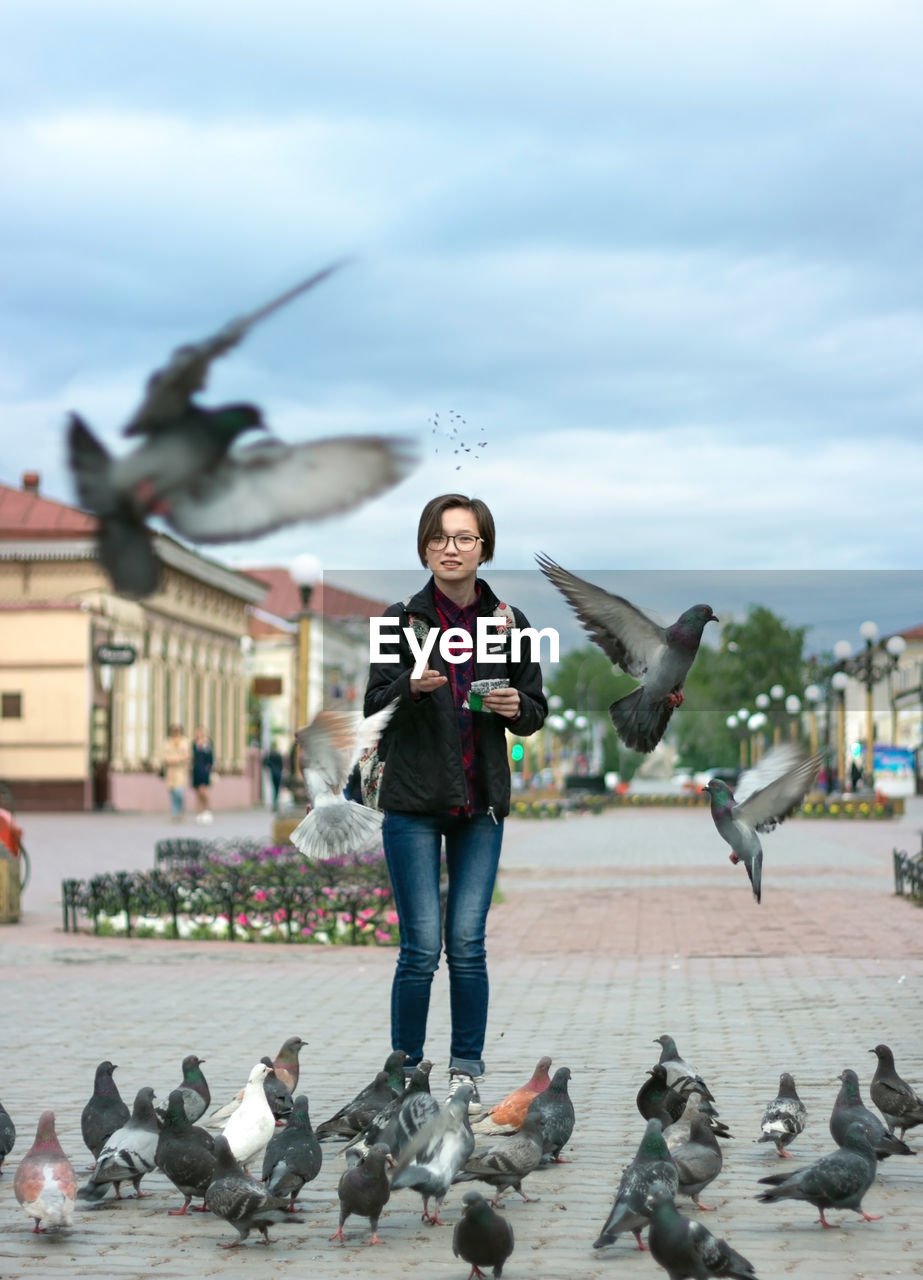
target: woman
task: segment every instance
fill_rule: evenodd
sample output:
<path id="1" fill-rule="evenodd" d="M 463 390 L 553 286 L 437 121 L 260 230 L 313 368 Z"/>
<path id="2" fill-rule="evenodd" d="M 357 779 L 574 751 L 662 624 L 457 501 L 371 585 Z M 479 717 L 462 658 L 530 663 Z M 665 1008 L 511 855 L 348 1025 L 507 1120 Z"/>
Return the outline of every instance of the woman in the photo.
<path id="1" fill-rule="evenodd" d="M 214 757 L 212 742 L 207 732 L 202 726 L 195 731 L 192 749 L 192 785 L 195 792 L 197 805 L 196 822 L 201 823 L 210 823 L 214 820 L 209 805 L 209 789 L 212 780 Z"/>
<path id="2" fill-rule="evenodd" d="M 454 493 L 432 499 L 423 510 L 418 527 L 418 555 L 433 576 L 418 594 L 389 608 L 387 616 L 399 619 L 393 649 L 398 661 L 372 663 L 365 700 L 366 716 L 399 699 L 398 707 L 378 747 L 385 764 L 379 801 L 384 812 L 383 841 L 400 927 L 400 948 L 391 995 L 392 1048 L 407 1053 L 407 1067 L 422 1059 L 432 980 L 443 947 L 440 890 L 441 845 L 444 837 L 448 877 L 444 945 L 449 973 L 451 1025 L 450 1095 L 462 1081 L 474 1083 L 484 1073 L 483 1051 L 488 1009 L 485 929 L 500 856 L 504 816 L 509 812 L 510 782 L 506 730 L 523 737 L 538 731 L 547 713 L 540 666 L 527 655 L 512 661 L 509 634 L 500 643 L 506 662 L 478 662 L 470 649 L 462 663 L 445 662 L 437 642 L 419 676 L 412 675 L 416 660 L 402 628 L 418 633 L 460 627 L 475 638 L 478 618 L 490 618 L 492 632 L 506 631 L 511 612 L 476 574 L 480 565 L 492 559 L 495 541 L 494 520 L 485 503 Z M 472 680 L 503 678 L 510 682 L 483 697 L 483 710 L 471 710 L 466 699 Z M 516 627 L 529 626 L 521 612 L 513 609 L 512 619 Z"/>
<path id="3" fill-rule="evenodd" d="M 169 727 L 169 735 L 162 752 L 163 768 L 163 776 L 169 792 L 172 821 L 177 822 L 182 820 L 184 809 L 185 789 L 191 755 L 190 745 L 181 725 L 174 724 Z"/>

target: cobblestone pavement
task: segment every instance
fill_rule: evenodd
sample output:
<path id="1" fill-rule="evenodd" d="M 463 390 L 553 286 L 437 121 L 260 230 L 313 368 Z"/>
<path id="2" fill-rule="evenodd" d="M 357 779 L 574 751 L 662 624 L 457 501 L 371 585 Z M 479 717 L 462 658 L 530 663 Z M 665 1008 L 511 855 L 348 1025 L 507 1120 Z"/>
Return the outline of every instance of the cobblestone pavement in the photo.
<path id="1" fill-rule="evenodd" d="M 732 868 L 705 810 L 643 810 L 507 824 L 498 903 L 490 916 L 491 1013 L 485 1100 L 491 1102 L 525 1079 L 543 1052 L 570 1068 L 578 1122 L 567 1163 L 534 1174 L 526 1186 L 540 1203 L 505 1200 L 517 1243 L 504 1275 L 554 1278 L 663 1275 L 629 1237 L 598 1253 L 591 1248 L 609 1209 L 620 1170 L 636 1149 L 643 1126 L 633 1099 L 658 1051 L 652 1039 L 667 1031 L 708 1080 L 736 1140 L 725 1145 L 725 1168 L 706 1194 L 716 1213 L 691 1212 L 752 1260 L 761 1278 L 796 1275 L 820 1280 L 921 1274 L 923 1158 L 887 1160 L 865 1203 L 881 1222 L 833 1212 L 843 1230 L 823 1231 L 806 1203 L 757 1204 L 757 1179 L 782 1167 L 772 1148 L 755 1143 L 760 1117 L 783 1069 L 792 1071 L 809 1110 L 808 1129 L 795 1143 L 793 1168 L 833 1147 L 826 1125 L 842 1068 L 857 1069 L 867 1102 L 874 1044 L 890 1043 L 903 1076 L 923 1087 L 923 912 L 892 895 L 891 849 L 919 849 L 923 805 L 915 800 L 904 819 L 891 823 L 798 819 L 766 838 L 763 905 L 754 904 L 743 868 Z M 158 1172 L 144 1179 L 149 1198 L 78 1209 L 72 1229 L 37 1237 L 12 1195 L 13 1170 L 30 1145 L 39 1111 L 54 1108 L 63 1145 L 81 1172 L 89 1161 L 78 1124 L 98 1060 L 112 1059 L 123 1097 L 150 1083 L 161 1099 L 177 1083 L 183 1054 L 200 1053 L 215 1099 L 226 1099 L 242 1085 L 253 1062 L 292 1034 L 303 1035 L 302 1084 L 317 1122 L 373 1075 L 388 1051 L 388 991 L 395 951 L 114 940 L 60 933 L 60 877 L 151 865 L 154 840 L 178 829 L 151 815 L 25 815 L 21 816 L 34 868 L 21 924 L 0 927 L 4 1020 L 1 1099 L 18 1124 L 18 1141 L 0 1180 L 0 1276 L 286 1277 L 466 1277 L 468 1268 L 451 1254 L 451 1228 L 423 1227 L 415 1193 L 395 1193 L 382 1218 L 383 1249 L 367 1249 L 365 1223 L 350 1219 L 346 1247 L 327 1241 L 336 1225 L 337 1148 L 326 1145 L 324 1169 L 303 1200 L 305 1223 L 273 1228 L 273 1245 L 226 1252 L 215 1245 L 235 1238 L 232 1228 L 208 1215 L 168 1217 L 180 1197 Z M 441 970 L 435 985 L 428 1049 L 441 1079 L 448 1037 L 446 978 Z M 265 835 L 266 813 L 219 814 L 206 835 Z M 443 1215 L 454 1223 L 461 1199 L 455 1190 Z"/>

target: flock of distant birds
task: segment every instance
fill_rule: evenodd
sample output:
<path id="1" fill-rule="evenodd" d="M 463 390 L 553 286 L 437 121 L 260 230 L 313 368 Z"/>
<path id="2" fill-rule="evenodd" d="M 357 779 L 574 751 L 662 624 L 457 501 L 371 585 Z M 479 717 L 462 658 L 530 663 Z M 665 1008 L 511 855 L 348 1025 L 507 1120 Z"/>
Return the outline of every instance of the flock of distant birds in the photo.
<path id="1" fill-rule="evenodd" d="M 493 1189 L 493 1200 L 476 1190 L 466 1190 L 452 1240 L 454 1253 L 471 1265 L 470 1280 L 490 1269 L 498 1279 L 515 1245 L 512 1224 L 497 1211 L 502 1193 L 511 1189 L 530 1202 L 522 1182 L 562 1156 L 576 1126 L 567 1066 L 550 1073 L 551 1057 L 541 1057 L 530 1079 L 482 1115 L 472 1084 L 462 1082 L 444 1104 L 431 1095 L 429 1061 L 405 1071 L 405 1054 L 393 1051 L 370 1083 L 314 1129 L 306 1095 L 298 1092 L 300 1037 L 288 1038 L 274 1059 L 266 1057 L 253 1067 L 245 1086 L 233 1100 L 204 1119 L 212 1101 L 199 1056 L 190 1053 L 182 1062 L 182 1082 L 158 1108 L 151 1087 L 139 1089 L 131 1113 L 118 1092 L 110 1060 L 98 1064 L 92 1095 L 81 1113 L 81 1133 L 96 1162 L 83 1187 L 57 1138 L 53 1111 L 41 1114 L 33 1144 L 14 1171 L 13 1192 L 38 1232 L 70 1226 L 78 1202 L 91 1206 L 129 1182 L 139 1199 L 144 1176 L 158 1168 L 184 1197 L 172 1215 L 185 1215 L 194 1200 L 236 1229 L 237 1238 L 221 1247 L 238 1248 L 255 1229 L 267 1245 L 272 1223 L 302 1223 L 296 1198 L 322 1171 L 322 1140 L 342 1140 L 345 1167 L 338 1181 L 339 1219 L 330 1241 L 343 1241 L 350 1216 L 369 1220 L 369 1244 L 381 1244 L 378 1222 L 393 1192 L 407 1187 L 422 1196 L 422 1220 L 441 1226 L 440 1207 L 454 1184 L 480 1182 Z M 593 1247 L 600 1250 L 630 1232 L 673 1280 L 753 1279 L 752 1263 L 675 1206 L 679 1195 L 706 1211 L 701 1195 L 724 1167 L 720 1140 L 733 1137 L 719 1117 L 714 1096 L 695 1067 L 682 1059 L 672 1036 L 661 1035 L 661 1054 L 635 1099 L 646 1126 L 636 1155 L 622 1173 L 611 1210 Z M 923 1099 L 897 1072 L 891 1048 L 879 1043 L 870 1093 L 884 1120 L 863 1105 L 856 1071 L 845 1069 L 828 1124 L 837 1148 L 808 1165 L 762 1178 L 759 1201 L 803 1200 L 817 1207 L 821 1226 L 831 1228 L 825 1212 L 848 1209 L 874 1220 L 861 1206 L 881 1159 L 915 1154 L 903 1139 L 908 1130 L 923 1123 Z M 790 1074 L 782 1073 L 777 1097 L 765 1109 L 758 1141 L 773 1143 L 780 1157 L 792 1158 L 787 1149 L 805 1127 L 806 1111 Z M 0 1104 L 0 1169 L 16 1142 L 15 1124 Z"/>

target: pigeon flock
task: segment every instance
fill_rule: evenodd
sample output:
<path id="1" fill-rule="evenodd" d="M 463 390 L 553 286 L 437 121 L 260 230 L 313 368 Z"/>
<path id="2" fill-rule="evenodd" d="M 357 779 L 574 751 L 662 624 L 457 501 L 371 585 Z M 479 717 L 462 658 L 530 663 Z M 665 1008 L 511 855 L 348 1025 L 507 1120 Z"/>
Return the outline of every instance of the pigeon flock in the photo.
<path id="1" fill-rule="evenodd" d="M 298 1056 L 306 1041 L 293 1035 L 276 1054 L 256 1063 L 233 1106 L 215 1107 L 198 1055 L 183 1057 L 180 1083 L 157 1108 L 152 1087 L 139 1088 L 130 1113 L 120 1095 L 111 1061 L 100 1062 L 79 1127 L 93 1162 L 83 1182 L 61 1145 L 51 1110 L 40 1115 L 33 1144 L 15 1167 L 12 1191 L 38 1233 L 78 1225 L 105 1198 L 126 1202 L 157 1196 L 140 1185 L 155 1170 L 166 1176 L 183 1200 L 162 1211 L 176 1217 L 194 1211 L 233 1227 L 233 1238 L 207 1233 L 211 1243 L 228 1250 L 244 1245 L 255 1230 L 261 1244 L 271 1245 L 270 1226 L 299 1227 L 331 1244 L 382 1245 L 381 1219 L 397 1229 L 418 1217 L 402 1189 L 419 1193 L 423 1222 L 432 1227 L 452 1225 L 451 1252 L 470 1266 L 469 1280 L 501 1275 L 514 1252 L 514 1239 L 535 1250 L 547 1208 L 535 1210 L 545 1168 L 571 1161 L 563 1153 L 580 1128 L 570 1092 L 571 1070 L 542 1056 L 528 1080 L 488 1109 L 471 1106 L 474 1086 L 464 1083 L 443 1103 L 430 1092 L 431 1063 L 407 1071 L 402 1053 L 392 1052 L 369 1082 L 314 1128 Z M 640 1119 L 623 1116 L 625 1134 L 639 1138 L 636 1154 L 620 1173 L 611 1203 L 599 1189 L 600 1230 L 585 1248 L 608 1249 L 627 1235 L 673 1280 L 701 1280 L 722 1276 L 753 1280 L 757 1272 L 737 1247 L 680 1210 L 682 1200 L 717 1217 L 735 1194 L 769 1204 L 782 1200 L 805 1201 L 816 1209 L 821 1228 L 838 1227 L 826 1215 L 848 1209 L 868 1221 L 877 1221 L 862 1205 L 884 1159 L 916 1154 L 900 1136 L 923 1122 L 921 1098 L 897 1073 L 891 1048 L 879 1043 L 871 1093 L 885 1120 L 864 1105 L 856 1071 L 844 1068 L 828 1121 L 834 1149 L 743 1186 L 721 1145 L 735 1138 L 719 1117 L 715 1096 L 698 1070 L 681 1057 L 672 1035 L 656 1038 L 662 1052 L 636 1095 Z M 759 1122 L 753 1112 L 753 1143 L 773 1143 L 780 1158 L 793 1160 L 789 1147 L 806 1129 L 807 1113 L 791 1074 L 785 1071 Z M 14 1121 L 0 1105 L 0 1152 L 7 1158 L 17 1142 Z M 501 1198 L 510 1190 L 518 1193 L 516 1235 Z M 700 1195 L 716 1183 L 718 1203 L 705 1205 Z M 341 1144 L 325 1157 L 321 1141 Z M 286 1231 L 280 1241 L 296 1241 L 298 1231 Z M 308 1187 L 318 1194 L 299 1207 Z"/>

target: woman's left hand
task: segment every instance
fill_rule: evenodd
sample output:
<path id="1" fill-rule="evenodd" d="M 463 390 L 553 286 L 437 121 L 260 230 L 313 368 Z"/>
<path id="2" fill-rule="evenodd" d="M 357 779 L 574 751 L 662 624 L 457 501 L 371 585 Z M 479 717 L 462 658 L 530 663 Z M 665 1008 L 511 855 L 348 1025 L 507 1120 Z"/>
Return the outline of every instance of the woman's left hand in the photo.
<path id="1" fill-rule="evenodd" d="M 511 686 L 495 690 L 483 698 L 483 707 L 506 718 L 513 719 L 517 718 L 520 712 L 520 695 L 518 689 Z"/>

